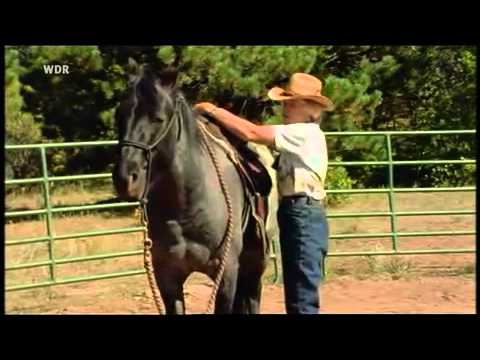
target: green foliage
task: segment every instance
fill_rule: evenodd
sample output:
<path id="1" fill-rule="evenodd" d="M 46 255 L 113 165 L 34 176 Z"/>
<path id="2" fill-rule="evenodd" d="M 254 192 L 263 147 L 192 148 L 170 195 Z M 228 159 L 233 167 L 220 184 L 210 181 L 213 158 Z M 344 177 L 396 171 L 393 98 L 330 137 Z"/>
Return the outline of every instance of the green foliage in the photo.
<path id="1" fill-rule="evenodd" d="M 175 58 L 175 50 L 173 46 L 164 46 L 160 47 L 157 53 L 158 58 L 165 64 L 169 64 L 173 62 Z"/>
<path id="2" fill-rule="evenodd" d="M 335 166 L 328 169 L 325 187 L 326 190 L 350 190 L 355 183 L 355 181 L 350 178 L 347 171 L 345 167 L 341 166 Z M 345 202 L 349 199 L 349 196 L 345 194 L 336 194 L 332 193 L 327 195 L 327 204 L 330 206 L 336 206 L 341 204 Z M 342 161 L 341 157 L 337 157 L 334 161 L 338 162 Z"/>
<path id="3" fill-rule="evenodd" d="M 327 77 L 326 92 L 337 101 L 337 110 L 325 119 L 325 127 L 331 131 L 378 130 L 426 130 L 475 129 L 476 107 L 475 63 L 476 55 L 474 47 L 432 46 L 377 46 L 366 47 L 361 51 L 350 53 L 353 58 L 343 61 L 341 55 L 346 53 L 345 48 L 335 49 L 338 57 L 334 62 L 342 76 L 338 80 L 333 77 Z M 474 158 L 476 151 L 476 144 L 472 135 L 449 135 L 440 137 L 436 136 L 405 136 L 392 138 L 395 160 L 458 159 L 462 156 Z M 395 184 L 403 186 L 433 186 L 441 184 L 473 183 L 472 171 L 464 166 L 451 165 L 440 167 L 421 165 L 413 167 L 401 166 L 395 168 Z M 353 137 L 349 139 L 343 137 L 329 142 L 329 148 L 334 156 L 339 153 L 347 161 L 364 160 L 386 160 L 386 153 L 383 138 Z M 351 176 L 359 181 L 361 186 L 381 186 L 387 183 L 386 170 L 379 167 L 348 168 Z M 357 91 L 353 97 L 355 103 L 360 102 L 359 110 L 346 106 L 356 84 Z M 333 76 L 338 76 L 332 68 Z"/>
<path id="4" fill-rule="evenodd" d="M 184 46 L 159 45 L 155 46 L 11 46 L 6 48 L 5 90 L 6 94 L 6 143 L 24 143 L 58 141 L 80 141 L 113 139 L 117 137 L 113 115 L 127 84 L 127 63 L 130 56 L 140 63 L 149 63 L 158 71 L 169 65 L 179 66 L 178 82 L 190 102 L 211 101 L 253 121 L 274 124 L 281 123 L 281 106 L 267 99 L 267 88 L 285 83 L 293 72 L 306 72 L 318 76 L 324 83 L 324 92 L 335 102 L 335 111 L 325 114 L 322 124 L 323 131 L 343 131 L 457 129 L 474 129 L 476 122 L 476 48 L 471 46 Z M 475 158 L 477 145 L 472 135 L 392 137 L 395 160 L 446 159 Z M 476 166 L 454 165 L 395 166 L 395 185 L 400 186 L 430 186 L 474 183 Z M 110 149 L 93 148 L 86 150 L 52 150 L 47 153 L 53 174 L 105 171 L 111 166 L 113 155 Z M 345 161 L 387 160 L 384 137 L 327 137 L 330 158 L 342 157 Z M 353 166 L 343 170 L 360 187 L 385 186 L 388 178 L 385 167 L 374 166 L 362 167 Z M 6 154 L 7 176 L 21 176 L 33 174 L 32 165 L 37 164 L 28 153 Z M 70 65 L 70 75 L 45 75 L 42 66 L 47 64 Z M 334 179 L 339 168 L 332 168 Z"/>
<path id="5" fill-rule="evenodd" d="M 189 88 L 193 99 L 213 101 L 253 120 L 264 119 L 266 110 L 271 110 L 271 104 L 267 104 L 266 91 L 273 83 L 284 82 L 292 72 L 310 72 L 316 63 L 319 52 L 319 47 L 305 46 L 187 46 L 182 53 L 182 71 L 179 81 L 185 87 Z"/>
<path id="6" fill-rule="evenodd" d="M 34 122 L 33 118 L 29 113 L 8 114 L 5 130 L 5 140 L 6 144 L 29 144 L 41 142 L 41 132 L 38 125 Z M 6 150 L 5 160 L 6 178 L 16 178 L 33 177 L 39 175 L 39 162 L 40 158 L 38 150 Z"/>
<path id="7" fill-rule="evenodd" d="M 387 48 L 402 66 L 389 80 L 383 83 L 384 101 L 378 110 L 375 122 L 378 129 L 399 130 L 431 130 L 474 129 L 476 124 L 476 48 L 463 46 L 404 46 Z M 476 143 L 473 135 L 445 135 L 441 136 L 403 137 L 395 142 L 395 160 L 421 160 L 473 158 L 476 154 Z M 404 186 L 434 186 L 442 184 L 450 184 L 473 183 L 475 179 L 469 169 L 462 165 L 449 165 L 443 166 L 422 165 L 414 167 L 398 167 L 395 178 Z"/>
<path id="8" fill-rule="evenodd" d="M 22 54 L 21 59 L 21 65 L 27 70 L 21 77 L 22 83 L 26 85 L 22 93 L 25 103 L 25 107 L 29 109 L 36 121 L 42 124 L 42 132 L 46 141 L 85 141 L 112 138 L 114 134 L 113 119 L 113 109 L 116 101 L 111 101 L 118 84 L 114 82 L 109 82 L 105 73 L 101 53 L 97 46 L 33 46 L 19 49 Z M 64 150 L 52 150 L 48 152 L 51 173 L 61 175 L 74 171 L 78 166 L 78 159 Z M 84 168 L 94 161 L 98 170 L 103 168 L 111 161 L 104 156 L 105 150 L 95 149 L 92 153 L 92 157 L 85 160 L 80 166 Z M 55 75 L 45 74 L 43 66 L 49 64 L 69 65 L 69 74 L 61 74 Z"/>
<path id="9" fill-rule="evenodd" d="M 372 82 L 378 82 L 379 77 L 390 74 L 397 66 L 391 57 L 386 57 L 375 63 L 371 63 L 366 57 L 358 58 L 358 65 L 351 64 L 351 69 L 348 78 L 340 78 L 331 74 L 325 80 L 325 94 L 331 98 L 335 104 L 335 111 L 326 114 L 323 122 L 326 131 L 353 131 L 372 130 L 376 110 L 382 101 L 382 94 L 380 90 L 372 88 Z M 385 160 L 386 154 L 383 137 L 358 136 L 350 137 L 333 137 L 328 140 L 329 150 L 332 157 L 340 155 L 346 161 L 376 161 Z M 384 181 L 384 177 L 378 174 L 378 168 L 370 167 L 354 167 L 349 169 L 350 176 L 358 180 L 360 184 L 376 186 Z"/>
<path id="10" fill-rule="evenodd" d="M 20 55 L 18 51 L 12 48 L 7 48 L 5 55 L 6 72 L 5 81 L 5 99 L 6 105 L 5 114 L 6 118 L 5 129 L 5 144 L 27 144 L 36 143 L 41 141 L 41 133 L 40 126 L 34 121 L 33 116 L 29 113 L 22 111 L 23 103 L 23 99 L 20 93 L 22 86 L 18 76 L 25 70 L 20 66 L 19 59 Z M 17 178 L 38 176 L 38 151 L 34 150 L 8 150 L 5 155 L 5 172 L 6 178 Z"/>

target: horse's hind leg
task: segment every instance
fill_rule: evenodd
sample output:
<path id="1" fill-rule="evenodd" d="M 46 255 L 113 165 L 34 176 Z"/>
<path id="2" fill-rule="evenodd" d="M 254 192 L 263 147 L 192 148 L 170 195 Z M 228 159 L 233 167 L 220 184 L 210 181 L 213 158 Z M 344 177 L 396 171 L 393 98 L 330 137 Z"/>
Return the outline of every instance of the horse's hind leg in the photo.
<path id="1" fill-rule="evenodd" d="M 262 276 L 266 267 L 266 261 L 264 251 L 258 238 L 255 231 L 255 223 L 251 222 L 244 237 L 244 247 L 239 261 L 240 263 L 234 307 L 234 313 L 247 314 L 258 314 L 260 311 L 260 306 L 262 287 Z"/>
<path id="2" fill-rule="evenodd" d="M 237 284 L 238 270 L 238 262 L 233 263 L 227 264 L 223 278 L 220 284 L 216 299 L 215 308 L 215 314 L 232 314 L 233 306 Z"/>
<path id="3" fill-rule="evenodd" d="M 258 265 L 260 260 L 255 260 L 251 263 L 242 262 L 244 263 L 240 266 L 233 312 L 240 314 L 256 314 L 260 313 L 260 306 L 262 287 L 262 276 L 265 267 L 262 265 Z"/>

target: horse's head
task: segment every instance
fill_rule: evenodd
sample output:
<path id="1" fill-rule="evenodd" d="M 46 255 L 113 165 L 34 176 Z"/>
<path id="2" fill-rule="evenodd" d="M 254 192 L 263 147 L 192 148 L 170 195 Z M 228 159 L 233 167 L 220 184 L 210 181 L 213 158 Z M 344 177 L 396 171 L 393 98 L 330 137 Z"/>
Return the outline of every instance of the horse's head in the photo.
<path id="1" fill-rule="evenodd" d="M 158 76 L 151 67 L 137 65 L 133 60 L 129 60 L 130 73 L 128 90 L 125 98 L 120 102 L 115 115 L 119 138 L 118 156 L 113 173 L 113 182 L 119 196 L 124 199 L 131 200 L 139 200 L 146 197 L 148 185 L 160 171 L 171 163 L 174 155 L 177 134 L 179 130 L 176 118 L 176 106 L 173 87 L 176 79 L 176 73 L 169 71 Z"/>

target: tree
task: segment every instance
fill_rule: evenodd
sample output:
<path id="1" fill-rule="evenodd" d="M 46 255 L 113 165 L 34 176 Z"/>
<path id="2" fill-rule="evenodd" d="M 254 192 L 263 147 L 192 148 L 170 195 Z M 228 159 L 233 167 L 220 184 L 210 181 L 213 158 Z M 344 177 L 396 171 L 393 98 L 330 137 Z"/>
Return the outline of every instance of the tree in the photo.
<path id="1" fill-rule="evenodd" d="M 113 126 L 113 104 L 109 101 L 111 97 L 111 84 L 105 80 L 101 55 L 96 46 L 32 46 L 22 50 L 21 65 L 27 69 L 21 78 L 24 88 L 22 93 L 25 100 L 26 107 L 38 122 L 42 124 L 42 130 L 45 140 L 58 142 L 67 141 L 78 141 L 99 140 L 111 137 Z M 103 170 L 111 158 L 105 150 L 100 148 L 88 149 L 55 149 L 48 152 L 51 171 L 55 174 L 73 173 L 79 169 L 84 172 Z M 56 64 L 69 65 L 70 73 L 54 75 L 46 74 L 43 69 L 44 64 Z M 95 161 L 90 160 L 95 157 Z"/>
<path id="2" fill-rule="evenodd" d="M 303 46 L 188 46 L 183 49 L 182 55 L 180 83 L 187 94 L 190 100 L 207 100 L 212 101 L 252 120 L 260 120 L 274 113 L 272 103 L 266 98 L 266 89 L 275 84 L 285 82 L 292 72 L 310 72 L 323 50 L 322 47 Z"/>
<path id="3" fill-rule="evenodd" d="M 323 120 L 325 131 L 362 131 L 375 130 L 374 123 L 377 111 L 383 100 L 383 95 L 379 84 L 397 70 L 398 65 L 392 56 L 372 56 L 372 48 L 368 46 L 360 47 L 352 47 L 340 46 L 331 48 L 332 55 L 323 68 L 331 74 L 325 78 L 325 94 L 331 98 L 335 105 L 335 112 L 326 113 Z M 386 160 L 387 156 L 384 139 L 380 137 L 366 136 L 354 136 L 348 137 L 343 136 L 328 138 L 330 158 L 340 158 L 344 161 L 379 161 Z M 375 166 L 347 167 L 349 175 L 361 186 L 371 186 L 386 185 L 388 180 L 385 168 Z"/>
<path id="4" fill-rule="evenodd" d="M 40 127 L 44 141 L 65 141 L 115 139 L 117 135 L 113 115 L 127 85 L 128 58 L 133 57 L 138 63 L 145 63 L 161 73 L 178 67 L 179 73 L 177 82 L 190 102 L 211 101 L 253 121 L 274 124 L 281 120 L 281 106 L 267 98 L 267 89 L 275 85 L 285 85 L 293 72 L 307 72 L 319 77 L 324 83 L 324 93 L 335 102 L 335 112 L 325 114 L 322 127 L 326 131 L 457 129 L 474 128 L 476 115 L 475 87 L 476 51 L 475 47 L 441 46 L 158 46 L 10 46 L 6 52 L 7 134 L 11 142 L 40 142 Z M 476 146 L 471 136 L 445 137 L 393 137 L 394 158 L 408 160 L 422 158 L 474 158 Z M 113 159 L 112 149 L 91 148 L 49 151 L 49 158 L 54 174 L 108 171 Z M 396 183 L 406 186 L 417 184 L 459 183 L 473 180 L 475 171 L 449 166 L 424 166 L 395 168 Z M 328 137 L 330 158 L 340 157 L 347 161 L 386 160 L 385 141 L 382 137 Z M 363 186 L 379 186 L 387 184 L 386 168 L 378 167 L 347 167 L 350 176 Z M 45 75 L 42 65 L 51 63 L 69 64 L 71 71 L 70 75 Z"/>
<path id="5" fill-rule="evenodd" d="M 375 122 L 376 129 L 399 130 L 432 130 L 471 129 L 475 128 L 476 110 L 476 72 L 476 51 L 475 47 L 459 46 L 403 46 L 401 47 L 385 47 L 381 52 L 391 54 L 401 66 L 395 74 L 382 83 L 383 96 L 384 100 L 378 110 Z M 395 159 L 400 160 L 475 158 L 476 145 L 472 135 L 447 135 L 449 136 L 401 137 L 394 137 Z M 450 185 L 473 183 L 475 176 L 475 171 L 463 165 L 421 165 L 412 167 L 403 166 L 396 169 L 396 177 L 398 182 L 405 186 L 417 185 L 421 186 Z"/>
<path id="6" fill-rule="evenodd" d="M 41 138 L 41 132 L 39 124 L 35 122 L 32 115 L 22 110 L 24 103 L 21 94 L 22 85 L 19 79 L 20 75 L 26 70 L 20 66 L 19 60 L 20 54 L 18 50 L 13 47 L 7 47 L 5 54 L 5 114 L 6 118 L 5 129 L 5 144 L 28 144 L 40 142 Z M 5 172 L 6 178 L 17 178 L 38 176 L 38 151 L 26 150 L 8 150 L 5 156 Z"/>

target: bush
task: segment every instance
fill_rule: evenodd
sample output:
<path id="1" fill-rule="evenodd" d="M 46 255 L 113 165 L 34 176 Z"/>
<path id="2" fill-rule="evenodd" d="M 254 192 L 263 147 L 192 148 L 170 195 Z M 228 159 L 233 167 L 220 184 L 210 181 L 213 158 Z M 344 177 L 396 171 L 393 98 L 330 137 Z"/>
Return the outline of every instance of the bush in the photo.
<path id="1" fill-rule="evenodd" d="M 42 139 L 40 127 L 34 120 L 32 114 L 23 111 L 23 99 L 20 93 L 22 88 L 19 76 L 24 70 L 19 63 L 20 52 L 8 46 L 5 56 L 5 139 L 5 143 L 12 145 L 38 143 Z M 5 152 L 5 178 L 15 178 L 32 177 L 38 175 L 40 166 L 38 150 L 9 150 Z"/>
<path id="2" fill-rule="evenodd" d="M 341 166 L 336 166 L 330 168 L 327 173 L 325 188 L 327 190 L 347 190 L 351 189 L 355 181 L 350 178 L 347 171 L 345 167 Z M 329 194 L 326 199 L 327 205 L 332 206 L 337 206 L 349 200 L 349 194 Z M 338 162 L 342 160 L 341 157 L 336 157 L 334 160 Z"/>
<path id="3" fill-rule="evenodd" d="M 8 114 L 6 121 L 5 143 L 13 145 L 39 143 L 42 139 L 39 125 L 35 123 L 31 114 L 19 112 L 15 114 Z M 5 165 L 7 178 L 22 178 L 39 176 L 41 167 L 39 151 L 35 149 L 33 150 L 9 150 L 5 152 Z"/>

